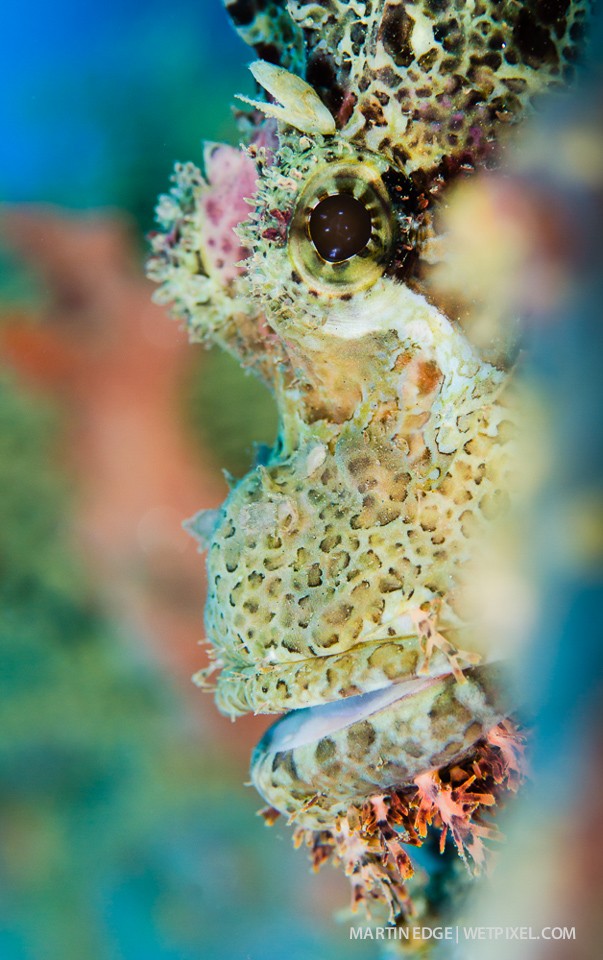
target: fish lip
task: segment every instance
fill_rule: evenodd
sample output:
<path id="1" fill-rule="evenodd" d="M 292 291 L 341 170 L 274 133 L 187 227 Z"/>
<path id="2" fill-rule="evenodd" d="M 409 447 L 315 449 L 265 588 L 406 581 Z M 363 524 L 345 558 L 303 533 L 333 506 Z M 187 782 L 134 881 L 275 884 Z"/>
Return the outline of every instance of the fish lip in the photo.
<path id="1" fill-rule="evenodd" d="M 325 703 L 293 710 L 283 716 L 270 726 L 254 750 L 252 765 L 259 756 L 287 751 L 309 744 L 367 718 L 401 700 L 410 698 L 439 682 L 453 676 L 451 670 L 434 676 L 416 676 L 395 681 L 372 691 L 341 698 Z"/>

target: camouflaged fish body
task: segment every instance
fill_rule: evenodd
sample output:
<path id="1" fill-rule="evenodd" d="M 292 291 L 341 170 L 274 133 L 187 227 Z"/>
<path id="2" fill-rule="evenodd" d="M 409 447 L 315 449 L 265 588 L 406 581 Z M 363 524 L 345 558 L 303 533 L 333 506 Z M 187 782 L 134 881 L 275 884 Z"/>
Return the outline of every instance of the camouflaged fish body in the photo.
<path id="1" fill-rule="evenodd" d="M 481 862 L 482 810 L 516 779 L 518 745 L 504 719 L 510 710 L 496 664 L 504 652 L 491 649 L 473 614 L 471 588 L 480 560 L 480 544 L 508 509 L 514 413 L 505 337 L 484 349 L 472 342 L 463 321 L 469 305 L 439 292 L 431 273 L 443 253 L 438 214 L 454 181 L 496 161 L 505 140 L 542 88 L 567 78 L 583 25 L 586 5 L 553 0 L 490 3 L 431 0 L 427 2 L 226 0 L 235 25 L 263 59 L 251 69 L 269 96 L 251 102 L 249 152 L 210 146 L 203 177 L 192 164 L 177 169 L 175 190 L 162 203 L 150 274 L 161 283 L 160 298 L 186 320 L 194 336 L 221 344 L 265 380 L 276 396 L 280 418 L 279 439 L 269 458 L 238 483 L 204 532 L 208 548 L 207 638 L 212 643 L 216 678 L 219 709 L 233 717 L 248 712 L 286 714 L 269 731 L 255 752 L 251 778 L 273 809 L 291 815 L 318 862 L 330 853 L 352 874 L 356 900 L 385 901 L 393 918 L 410 912 L 403 882 L 412 872 L 398 840 L 420 844 L 430 822 L 451 832 L 460 854 Z"/>

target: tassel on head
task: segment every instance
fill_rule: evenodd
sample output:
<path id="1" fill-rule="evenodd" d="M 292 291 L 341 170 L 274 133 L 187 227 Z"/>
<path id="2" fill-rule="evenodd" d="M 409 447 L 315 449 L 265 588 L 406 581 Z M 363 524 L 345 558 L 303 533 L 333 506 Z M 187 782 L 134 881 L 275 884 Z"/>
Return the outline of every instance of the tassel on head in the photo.
<path id="1" fill-rule="evenodd" d="M 242 95 L 236 95 L 239 99 L 265 114 L 308 134 L 331 135 L 335 133 L 335 121 L 329 110 L 320 99 L 314 89 L 302 79 L 282 68 L 261 60 L 251 64 L 250 69 L 255 79 L 277 102 L 276 104 L 252 100 Z"/>

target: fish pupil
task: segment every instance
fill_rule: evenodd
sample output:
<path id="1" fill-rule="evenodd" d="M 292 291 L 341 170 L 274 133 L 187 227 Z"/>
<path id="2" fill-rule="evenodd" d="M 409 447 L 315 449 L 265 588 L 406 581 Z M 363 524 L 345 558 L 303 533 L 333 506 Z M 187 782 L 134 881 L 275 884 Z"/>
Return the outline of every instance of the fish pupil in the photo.
<path id="1" fill-rule="evenodd" d="M 372 227 L 372 219 L 363 202 L 349 194 L 341 193 L 322 199 L 312 211 L 309 220 L 309 229 L 310 237 L 320 255 L 324 260 L 335 263 L 347 260 L 361 252 L 365 248 L 371 237 Z"/>

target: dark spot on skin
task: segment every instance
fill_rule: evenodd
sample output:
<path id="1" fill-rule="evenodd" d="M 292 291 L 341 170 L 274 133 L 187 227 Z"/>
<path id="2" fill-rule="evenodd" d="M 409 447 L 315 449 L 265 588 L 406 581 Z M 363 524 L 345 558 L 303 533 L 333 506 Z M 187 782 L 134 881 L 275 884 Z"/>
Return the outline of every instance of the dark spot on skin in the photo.
<path id="1" fill-rule="evenodd" d="M 407 13 L 403 5 L 390 6 L 385 10 L 380 29 L 380 37 L 386 51 L 397 66 L 409 66 L 415 58 L 410 42 L 412 31 L 414 27 L 414 21 Z"/>
<path id="2" fill-rule="evenodd" d="M 236 26 L 247 26 L 253 21 L 256 11 L 253 0 L 235 0 L 227 4 L 227 10 L 233 21 Z"/>
<path id="3" fill-rule="evenodd" d="M 404 747 L 404 753 L 413 758 L 417 759 L 423 756 L 424 750 L 421 744 L 414 740 L 410 739 L 405 742 Z"/>
<path id="4" fill-rule="evenodd" d="M 432 68 L 438 57 L 438 52 L 436 48 L 433 48 L 428 51 L 419 58 L 418 63 L 424 73 L 428 73 Z"/>
<path id="5" fill-rule="evenodd" d="M 502 81 L 511 93 L 518 94 L 522 94 L 525 90 L 527 85 L 526 81 L 520 78 L 507 78 Z"/>
<path id="6" fill-rule="evenodd" d="M 523 59 L 529 66 L 537 67 L 546 62 L 553 62 L 557 60 L 557 50 L 546 29 L 539 24 L 527 9 L 522 9 L 518 17 L 513 33 L 513 39 Z"/>
<path id="7" fill-rule="evenodd" d="M 263 60 L 273 64 L 280 65 L 280 52 L 277 46 L 273 44 L 263 43 L 259 43 L 255 45 L 255 49 L 259 57 Z"/>
<path id="8" fill-rule="evenodd" d="M 280 751 L 275 753 L 272 765 L 273 773 L 280 769 L 281 769 L 289 776 L 290 780 L 295 781 L 299 780 L 299 777 L 291 751 L 284 752 Z"/>
<path id="9" fill-rule="evenodd" d="M 400 85 L 401 79 L 399 75 L 390 67 L 383 67 L 375 70 L 375 78 L 391 89 L 392 89 Z"/>
<path id="10" fill-rule="evenodd" d="M 345 99 L 345 91 L 338 79 L 337 65 L 328 53 L 321 51 L 310 57 L 306 73 L 306 80 L 316 91 L 333 114 L 337 114 Z"/>
<path id="11" fill-rule="evenodd" d="M 392 577 L 385 577 L 380 580 L 378 584 L 379 591 L 382 593 L 390 593 L 398 591 L 402 588 L 402 584 L 399 579 Z"/>
<path id="12" fill-rule="evenodd" d="M 494 50 L 498 51 L 504 48 L 505 41 L 502 32 L 497 31 L 488 39 L 488 47 L 490 50 Z"/>
<path id="13" fill-rule="evenodd" d="M 387 124 L 382 108 L 375 96 L 361 105 L 361 111 L 370 126 L 386 126 Z"/>
<path id="14" fill-rule="evenodd" d="M 289 690 L 285 681 L 281 679 L 277 682 L 276 686 L 277 694 L 281 695 L 286 699 L 291 699 L 291 694 Z"/>
<path id="15" fill-rule="evenodd" d="M 330 737 L 325 737 L 318 742 L 315 753 L 316 761 L 320 764 L 322 764 L 329 760 L 334 756 L 336 749 L 334 741 Z"/>
<path id="16" fill-rule="evenodd" d="M 491 52 L 478 59 L 476 57 L 476 61 L 488 67 L 494 72 L 498 70 L 502 63 L 502 58 L 501 53 Z"/>
<path id="17" fill-rule="evenodd" d="M 375 740 L 376 736 L 375 731 L 369 721 L 363 721 L 353 725 L 350 729 L 347 738 L 349 747 L 351 753 L 362 756 L 367 752 Z"/>
<path id="18" fill-rule="evenodd" d="M 570 4 L 570 0 L 538 0 L 536 7 L 536 11 L 539 18 L 542 22 L 548 25 L 552 25 L 563 19 L 566 15 Z"/>
<path id="19" fill-rule="evenodd" d="M 448 75 L 454 73 L 458 68 L 458 58 L 450 57 L 446 57 L 440 61 L 439 71 L 442 76 Z"/>
<path id="20" fill-rule="evenodd" d="M 321 648 L 328 648 L 333 646 L 339 642 L 339 638 L 338 634 L 332 634 L 326 638 L 322 638 L 317 641 Z M 328 680 L 329 684 L 332 681 Z"/>
<path id="21" fill-rule="evenodd" d="M 452 54 L 458 53 L 462 45 L 463 40 L 463 36 L 457 20 L 454 19 L 447 22 L 440 23 L 434 28 L 433 32 L 435 40 L 439 43 L 446 52 Z"/>
<path id="22" fill-rule="evenodd" d="M 350 35 L 352 42 L 359 45 L 363 43 L 365 32 L 365 28 L 364 24 L 360 22 L 356 22 L 351 28 Z"/>
<path id="23" fill-rule="evenodd" d="M 478 90 L 468 90 L 464 97 L 463 108 L 465 111 L 469 111 L 484 102 L 484 96 L 482 92 Z"/>
<path id="24" fill-rule="evenodd" d="M 348 604 L 341 604 L 334 612 L 324 618 L 332 625 L 336 626 L 344 624 L 348 620 L 349 620 L 353 612 L 353 607 Z"/>
<path id="25" fill-rule="evenodd" d="M 359 475 L 371 468 L 372 461 L 370 457 L 366 455 L 361 455 L 353 458 L 347 464 L 349 472 L 354 476 Z"/>

